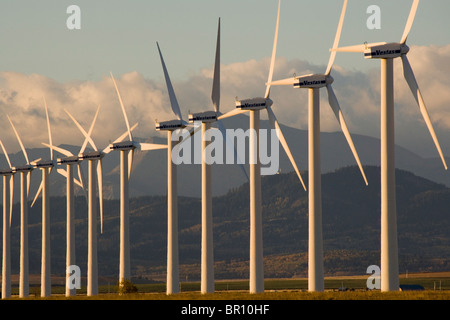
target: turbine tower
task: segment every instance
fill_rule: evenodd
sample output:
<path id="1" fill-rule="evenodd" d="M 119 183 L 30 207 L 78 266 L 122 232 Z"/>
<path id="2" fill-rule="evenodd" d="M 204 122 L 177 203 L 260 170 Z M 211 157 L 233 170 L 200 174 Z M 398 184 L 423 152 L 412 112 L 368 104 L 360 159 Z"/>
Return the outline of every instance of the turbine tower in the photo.
<path id="1" fill-rule="evenodd" d="M 270 123 L 290 160 L 305 191 L 306 188 L 295 161 L 282 132 L 277 119 L 272 109 L 273 102 L 270 98 L 270 91 L 276 56 L 281 4 L 281 0 L 279 0 L 277 20 L 271 61 L 265 95 L 266 96 L 262 97 L 236 101 L 236 109 L 218 117 L 219 120 L 247 112 L 250 112 L 250 154 L 249 158 L 250 162 L 250 293 L 259 293 L 264 291 L 263 237 L 262 236 L 262 216 L 261 193 L 261 168 L 259 156 L 260 111 L 266 109 Z"/>
<path id="2" fill-rule="evenodd" d="M 74 196 L 74 182 L 84 190 L 84 186 L 80 164 L 81 160 L 71 152 L 65 149 L 55 146 L 51 140 L 51 144 L 41 143 L 45 146 L 64 155 L 66 157 L 58 158 L 56 160 L 57 168 L 57 172 L 66 178 L 66 288 L 65 293 L 66 297 L 72 296 L 76 296 L 76 289 L 71 286 L 70 281 L 70 276 L 69 267 L 76 264 L 75 239 L 75 219 Z M 74 178 L 74 167 L 77 167 L 79 180 Z M 81 148 L 79 152 L 83 152 L 86 145 L 86 141 Z M 60 167 L 64 165 L 66 166 L 66 170 Z M 38 193 L 35 198 L 36 199 L 39 194 Z"/>
<path id="3" fill-rule="evenodd" d="M 322 209 L 321 182 L 320 151 L 320 111 L 319 92 L 320 88 L 327 87 L 329 103 L 340 125 L 344 135 L 356 160 L 365 183 L 367 185 L 367 180 L 358 155 L 345 121 L 337 99 L 331 85 L 334 81 L 330 74 L 335 59 L 336 53 L 332 51 L 325 74 L 314 74 L 290 78 L 272 82 L 272 85 L 293 85 L 294 88 L 304 88 L 308 89 L 309 95 L 309 115 L 308 119 L 309 127 L 308 141 L 309 147 L 309 224 L 308 275 L 308 283 L 309 291 L 324 291 L 323 263 Z M 345 0 L 343 6 L 333 47 L 336 48 L 339 42 L 347 5 L 347 0 Z"/>
<path id="4" fill-rule="evenodd" d="M 97 248 L 97 212 L 96 193 L 98 184 L 100 217 L 100 232 L 103 233 L 103 176 L 102 161 L 105 155 L 112 151 L 109 144 L 103 151 L 99 151 L 91 136 L 99 111 L 99 107 L 89 130 L 87 133 L 76 119 L 66 110 L 66 112 L 73 121 L 77 127 L 86 138 L 81 151 L 78 156 L 80 160 L 87 160 L 89 164 L 88 208 L 88 266 L 87 295 L 92 296 L 98 294 L 98 271 Z M 127 131 L 113 143 L 121 142 L 128 135 Z M 95 150 L 90 152 L 84 152 L 87 142 Z M 137 126 L 137 124 L 130 128 L 132 132 Z"/>
<path id="5" fill-rule="evenodd" d="M 67 181 L 67 249 L 66 268 L 75 264 L 75 240 L 74 217 L 74 181 L 84 190 L 84 185 L 79 181 L 73 178 L 73 166 L 78 164 L 84 160 L 90 161 L 90 165 L 89 185 L 93 184 L 88 190 L 88 227 L 89 231 L 88 248 L 88 267 L 87 294 L 91 296 L 98 294 L 98 271 L 96 242 L 97 234 L 96 232 L 97 228 L 95 196 L 94 195 L 96 189 L 95 182 L 95 176 L 91 177 L 94 173 L 93 169 L 95 165 L 92 161 L 97 161 L 96 169 L 99 192 L 100 213 L 101 225 L 101 232 L 103 232 L 103 202 L 102 161 L 103 157 L 111 151 L 109 144 L 103 151 L 98 151 L 91 137 L 91 134 L 99 112 L 99 106 L 88 133 L 80 125 L 70 113 L 66 109 L 65 111 L 77 126 L 85 137 L 84 142 L 80 149 L 79 153 L 76 157 L 68 150 L 43 143 L 46 146 L 67 156 L 58 160 L 58 165 L 67 165 L 67 171 L 58 168 L 58 172 L 66 177 Z M 76 289 L 70 289 L 69 283 L 66 280 L 66 296 L 72 296 L 76 294 Z M 128 131 L 114 141 L 114 143 L 121 142 L 128 135 Z M 93 152 L 85 152 L 88 143 L 95 147 Z M 137 127 L 137 123 L 129 130 L 133 131 Z M 80 168 L 77 173 L 82 176 Z M 71 274 L 66 274 L 68 280 Z"/>
<path id="6" fill-rule="evenodd" d="M 403 65 L 404 77 L 410 88 L 415 99 L 443 163 L 445 170 L 447 170 L 447 165 L 440 146 L 426 107 L 423 98 L 407 56 L 409 49 L 405 42 L 411 30 L 420 0 L 414 0 L 400 43 L 388 43 L 384 42 L 359 45 L 334 49 L 331 51 L 354 52 L 364 53 L 365 59 L 381 59 L 381 65 L 381 291 L 399 291 L 398 250 L 397 223 L 396 213 L 395 172 L 394 99 L 393 60 L 400 57 Z"/>
<path id="7" fill-rule="evenodd" d="M 119 142 L 115 142 L 109 146 L 110 150 L 115 150 L 120 151 L 120 184 L 121 188 L 120 207 L 120 256 L 119 279 L 119 283 L 125 280 L 129 280 L 131 275 L 130 264 L 130 250 L 129 227 L 129 180 L 131 175 L 131 171 L 134 151 L 136 149 L 144 151 L 164 149 L 168 147 L 168 145 L 144 143 L 140 143 L 134 140 L 132 134 L 122 98 L 115 80 L 111 72 L 111 77 L 113 81 L 122 110 L 128 131 L 129 141 Z"/>
<path id="8" fill-rule="evenodd" d="M 67 110 L 65 111 L 85 137 L 84 143 L 78 155 L 79 161 L 88 160 L 88 245 L 87 283 L 87 296 L 93 296 L 98 294 L 98 266 L 97 243 L 97 215 L 96 190 L 97 192 L 96 180 L 98 180 L 100 209 L 101 227 L 101 232 L 103 232 L 103 200 L 102 165 L 101 163 L 104 153 L 98 151 L 98 150 L 90 137 L 101 107 L 99 106 L 93 120 L 88 134 Z M 94 145 L 95 151 L 85 153 L 84 151 L 88 142 Z"/>
<path id="9" fill-rule="evenodd" d="M 9 116 L 7 117 L 13 129 L 21 148 L 26 161 L 26 165 L 13 167 L 13 171 L 20 173 L 20 180 L 21 184 L 20 188 L 21 192 L 21 233 L 20 242 L 21 246 L 20 253 L 20 263 L 19 286 L 19 297 L 29 297 L 29 261 L 28 238 L 28 201 L 31 173 L 34 169 L 29 160 L 26 150 L 14 125 Z"/>
<path id="10" fill-rule="evenodd" d="M 0 174 L 3 178 L 3 235 L 2 266 L 2 299 L 6 299 L 11 297 L 11 262 L 10 243 L 11 220 L 13 200 L 14 182 L 14 171 L 7 152 L 1 140 L 0 139 L 0 144 L 9 165 L 9 169 L 4 169 L 0 170 Z"/>
<path id="11" fill-rule="evenodd" d="M 205 152 L 211 142 L 206 136 L 207 132 L 211 129 L 213 122 L 217 124 L 225 139 L 226 139 L 226 130 L 221 121 L 218 121 L 218 118 L 221 114 L 219 110 L 220 104 L 220 41 L 221 27 L 219 18 L 218 28 L 216 50 L 213 82 L 212 93 L 211 97 L 214 111 L 206 111 L 201 113 L 189 114 L 189 123 L 196 123 L 201 122 L 202 148 L 202 235 L 201 268 L 201 292 L 205 294 L 214 292 L 214 270 L 213 237 L 212 197 L 212 189 L 211 166 L 210 162 Z M 241 168 L 247 177 L 245 169 L 241 163 Z M 199 129 L 193 130 L 191 136 Z"/>
<path id="12" fill-rule="evenodd" d="M 211 98 L 214 106 L 214 112 L 208 111 L 189 115 L 189 122 L 201 122 L 202 146 L 202 229 L 201 252 L 201 293 L 205 294 L 214 292 L 214 260 L 212 202 L 212 190 L 211 165 L 206 162 L 206 158 L 205 150 L 209 144 L 205 139 L 206 132 L 211 129 L 211 124 L 217 121 L 217 113 L 219 112 L 220 96 L 220 18 L 219 20 L 217 38 L 212 94 Z"/>
<path id="13" fill-rule="evenodd" d="M 51 273 L 50 240 L 50 225 L 49 182 L 49 176 L 55 164 L 53 157 L 53 149 L 50 149 L 50 160 L 40 160 L 32 163 L 35 169 L 40 169 L 42 173 L 42 178 L 41 183 L 35 198 L 31 206 L 33 206 L 36 199 L 42 192 L 42 235 L 41 280 L 41 297 L 47 297 L 51 296 Z M 44 97 L 44 101 L 46 116 L 49 139 L 49 144 L 52 145 L 52 140 L 50 123 L 47 104 Z"/>
<path id="14" fill-rule="evenodd" d="M 161 122 L 156 121 L 156 131 L 167 131 L 168 165 L 167 197 L 168 209 L 167 260 L 167 274 L 166 293 L 167 295 L 179 293 L 179 268 L 178 223 L 177 182 L 177 168 L 172 159 L 172 151 L 177 145 L 179 141 L 172 141 L 172 135 L 175 130 L 182 129 L 189 125 L 183 120 L 180 109 L 167 69 L 158 42 L 157 46 L 161 61 L 172 110 L 177 119 Z"/>

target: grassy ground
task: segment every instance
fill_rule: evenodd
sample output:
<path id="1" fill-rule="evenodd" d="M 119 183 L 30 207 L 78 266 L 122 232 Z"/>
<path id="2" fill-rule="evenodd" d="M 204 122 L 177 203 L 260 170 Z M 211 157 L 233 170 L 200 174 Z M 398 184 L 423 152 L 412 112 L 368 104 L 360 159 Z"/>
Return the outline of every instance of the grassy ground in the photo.
<path id="1" fill-rule="evenodd" d="M 67 298 L 63 295 L 55 294 L 52 297 L 43 299 L 31 296 L 28 300 L 137 300 L 176 300 L 183 301 L 220 300 L 224 301 L 243 300 L 249 301 L 264 300 L 280 301 L 299 300 L 349 300 L 347 301 L 375 300 L 450 300 L 450 291 L 432 291 L 428 290 L 422 291 L 396 292 L 381 292 L 376 290 L 368 291 L 347 291 L 343 292 L 337 291 L 327 291 L 320 293 L 297 291 L 291 291 L 267 292 L 259 294 L 249 294 L 248 292 L 236 291 L 218 291 L 213 294 L 202 294 L 198 291 L 186 292 L 170 295 L 169 296 L 164 293 L 143 293 L 119 295 L 117 294 L 99 294 L 98 296 L 90 297 L 80 294 L 75 297 Z M 18 297 L 12 297 L 14 301 Z"/>
<path id="2" fill-rule="evenodd" d="M 86 288 L 78 289 L 76 297 L 70 298 L 72 300 L 450 300 L 450 273 L 440 274 L 412 274 L 407 277 L 404 275 L 400 277 L 400 284 L 418 284 L 424 287 L 425 291 L 383 292 L 376 290 L 366 290 L 367 276 L 325 278 L 325 293 L 312 293 L 307 291 L 308 285 L 307 279 L 265 279 L 265 292 L 261 294 L 248 294 L 249 284 L 247 280 L 216 281 L 215 294 L 200 294 L 200 282 L 182 282 L 180 288 L 182 293 L 168 296 L 165 293 L 165 283 L 137 284 L 138 294 L 118 295 L 113 280 L 107 285 L 100 285 L 99 290 L 99 295 L 94 297 L 86 297 Z M 55 300 L 64 300 L 64 286 L 53 286 L 52 291 L 52 297 L 46 299 Z M 39 299 L 40 287 L 36 285 L 30 288 L 30 299 Z M 17 299 L 18 289 L 16 286 L 13 290 L 13 299 Z"/>

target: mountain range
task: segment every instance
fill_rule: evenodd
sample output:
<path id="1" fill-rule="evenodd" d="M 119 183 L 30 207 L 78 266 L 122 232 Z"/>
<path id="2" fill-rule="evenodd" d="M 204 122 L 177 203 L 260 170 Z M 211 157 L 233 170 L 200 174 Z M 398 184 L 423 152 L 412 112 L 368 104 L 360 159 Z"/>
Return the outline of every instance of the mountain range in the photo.
<path id="1" fill-rule="evenodd" d="M 155 151 L 145 152 L 136 151 L 130 183 L 130 197 L 148 196 L 165 195 L 167 187 L 167 153 L 164 149 Z M 450 186 L 450 175 L 445 171 L 436 151 L 436 157 L 424 158 L 400 146 L 396 146 L 396 165 L 398 169 L 406 170 L 430 180 Z M 322 132 L 321 137 L 321 165 L 323 173 L 332 172 L 339 168 L 355 165 L 356 163 L 344 137 L 341 132 Z M 237 164 L 213 165 L 213 195 L 218 196 L 226 194 L 231 188 L 236 188 L 248 181 L 246 177 Z M 179 164 L 178 169 L 178 194 L 187 197 L 200 197 L 201 191 L 201 164 Z M 306 171 L 308 167 L 308 132 L 281 125 L 284 134 L 298 166 L 301 171 Z M 103 160 L 104 184 L 104 198 L 109 199 L 118 199 L 120 190 L 119 165 L 119 153 L 112 152 Z M 380 166 L 380 139 L 368 136 L 353 134 L 353 139 L 362 164 L 376 166 Z M 65 196 L 65 178 L 55 172 L 51 174 L 50 184 L 51 196 Z M 223 120 L 226 128 L 241 128 L 247 131 L 249 124 L 249 118 L 245 114 Z M 279 146 L 279 172 L 286 173 L 293 171 L 293 167 L 280 144 Z M 27 150 L 30 160 L 40 158 L 49 159 L 49 151 L 45 148 L 35 148 Z M 41 175 L 37 170 L 32 173 L 32 182 L 29 196 L 33 198 L 40 182 Z M 13 164 L 24 164 L 24 158 L 21 152 L 9 155 Z M 136 139 L 142 141 L 166 144 L 166 138 L 156 136 L 146 139 Z M 67 145 L 60 145 L 78 155 L 79 147 Z M 262 120 L 261 129 L 271 129 L 268 121 Z M 1 157 L 0 166 L 7 167 L 5 158 Z M 82 163 L 83 171 L 87 177 L 87 163 Z M 76 188 L 77 195 L 83 195 L 81 188 Z M 19 194 L 19 186 L 17 182 L 15 193 Z M 243 165 L 249 173 L 248 165 Z"/>
<path id="2" fill-rule="evenodd" d="M 364 166 L 370 184 L 366 187 L 356 166 L 347 166 L 322 175 L 323 201 L 324 266 L 325 275 L 364 275 L 369 265 L 380 265 L 380 168 L 376 166 Z M 450 206 L 450 188 L 403 170 L 396 169 L 399 257 L 400 272 L 445 271 L 450 270 L 450 222 L 448 210 Z M 308 224 L 308 194 L 303 190 L 296 174 L 291 172 L 262 177 L 263 235 L 266 278 L 284 277 L 303 277 L 307 275 Z M 249 235 L 249 184 L 245 183 L 213 198 L 214 236 L 214 252 L 216 279 L 248 279 Z M 165 281 L 167 237 L 167 205 L 165 196 L 140 196 L 130 198 L 131 258 L 132 274 L 136 279 L 148 281 Z M 201 202 L 199 198 L 180 196 L 179 204 L 180 279 L 198 280 L 200 276 L 201 230 Z M 98 236 L 99 277 L 117 277 L 119 265 L 119 200 L 105 200 L 104 209 L 104 233 Z M 65 197 L 52 197 L 50 202 L 51 218 L 51 274 L 63 275 L 65 270 Z M 76 260 L 84 276 L 87 262 L 87 205 L 84 197 L 80 196 L 76 198 Z M 41 237 L 41 205 L 39 200 L 29 212 L 30 273 L 40 273 Z M 15 204 L 12 222 L 12 273 L 18 273 L 20 228 L 20 204 Z M 307 185 L 308 175 L 304 171 L 304 178 Z"/>

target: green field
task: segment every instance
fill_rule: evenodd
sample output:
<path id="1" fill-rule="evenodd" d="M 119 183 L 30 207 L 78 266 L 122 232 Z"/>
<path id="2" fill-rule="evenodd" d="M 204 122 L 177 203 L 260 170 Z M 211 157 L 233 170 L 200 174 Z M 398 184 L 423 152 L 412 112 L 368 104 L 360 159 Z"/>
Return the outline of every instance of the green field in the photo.
<path id="1" fill-rule="evenodd" d="M 139 292 L 132 294 L 119 295 L 115 284 L 111 283 L 99 286 L 99 295 L 94 297 L 87 297 L 85 286 L 77 291 L 77 296 L 69 299 L 74 300 L 196 300 L 450 300 L 450 273 L 444 273 L 434 274 L 421 274 L 402 276 L 400 280 L 400 285 L 415 284 L 423 286 L 425 290 L 419 291 L 387 292 L 381 292 L 377 290 L 366 290 L 367 276 L 351 277 L 334 277 L 325 279 L 325 293 L 312 293 L 307 291 L 308 286 L 307 279 L 265 279 L 265 292 L 261 294 L 248 294 L 249 285 L 248 280 L 242 280 L 216 281 L 215 293 L 205 295 L 200 293 L 200 282 L 184 282 L 180 284 L 181 293 L 168 296 L 165 293 L 165 283 L 135 284 Z M 64 299 L 64 286 L 53 286 L 52 291 L 52 297 L 45 299 L 57 300 Z M 30 288 L 30 299 L 40 299 L 40 288 L 37 284 Z M 13 287 L 13 299 L 18 299 L 18 287 Z"/>

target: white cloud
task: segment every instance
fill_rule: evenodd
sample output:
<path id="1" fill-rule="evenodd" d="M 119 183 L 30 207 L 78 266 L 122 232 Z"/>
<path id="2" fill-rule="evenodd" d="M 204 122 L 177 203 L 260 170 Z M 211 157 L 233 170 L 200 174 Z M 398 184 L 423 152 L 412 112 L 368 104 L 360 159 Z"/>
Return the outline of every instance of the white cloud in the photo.
<path id="1" fill-rule="evenodd" d="M 100 147 L 106 146 L 108 142 L 124 132 L 126 128 L 112 81 L 108 74 L 98 82 L 84 81 L 61 83 L 40 75 L 4 72 L 0 76 L 0 123 L 3 129 L 1 136 L 10 152 L 20 149 L 5 115 L 10 114 L 27 148 L 38 147 L 48 140 L 43 101 L 44 94 L 49 107 L 55 144 L 81 144 L 83 138 L 63 110 L 68 109 L 85 128 L 89 126 L 98 105 L 102 106 L 93 136 Z M 408 55 L 445 153 L 450 147 L 449 133 L 450 129 L 450 45 L 439 47 L 413 47 Z M 335 80 L 333 87 L 338 98 L 351 132 L 379 137 L 379 118 L 380 78 L 379 67 L 364 73 L 336 65 L 331 73 Z M 164 81 L 145 80 L 140 73 L 135 71 L 115 76 L 131 123 L 140 122 L 135 136 L 148 137 L 156 135 L 155 118 L 161 121 L 173 118 Z M 270 60 L 253 60 L 221 66 L 221 109 L 224 113 L 234 108 L 234 101 L 236 96 L 242 99 L 264 95 Z M 428 133 L 422 128 L 419 133 L 410 134 L 417 126 L 424 127 L 420 114 L 403 77 L 401 64 L 398 60 L 395 64 L 396 111 L 398 115 L 396 125 L 398 143 L 407 146 L 415 146 L 412 137 L 428 141 Z M 272 87 L 271 97 L 274 101 L 273 109 L 282 124 L 306 130 L 308 114 L 308 90 L 294 90 L 290 87 Z M 193 75 L 187 80 L 173 83 L 183 115 L 187 118 L 188 111 L 212 110 L 211 99 L 212 69 L 204 69 Z M 295 74 L 323 73 L 326 67 L 314 65 L 298 59 L 289 60 L 279 57 L 275 69 L 274 80 L 290 77 Z M 321 95 L 321 127 L 323 131 L 337 131 L 339 127 L 329 107 L 325 89 Z"/>

